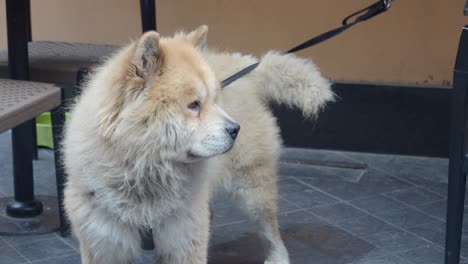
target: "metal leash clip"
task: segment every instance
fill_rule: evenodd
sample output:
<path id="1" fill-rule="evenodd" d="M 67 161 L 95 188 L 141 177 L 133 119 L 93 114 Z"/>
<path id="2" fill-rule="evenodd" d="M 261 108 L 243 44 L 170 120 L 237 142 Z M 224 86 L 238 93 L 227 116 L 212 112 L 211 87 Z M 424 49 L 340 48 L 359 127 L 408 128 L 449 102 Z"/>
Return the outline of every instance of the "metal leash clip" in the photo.
<path id="1" fill-rule="evenodd" d="M 379 0 L 379 1 L 375 3 L 348 16 L 342 21 L 342 25 L 348 25 L 357 23 L 361 21 L 364 21 L 377 15 L 388 10 L 391 6 L 391 5 L 394 0 Z M 356 17 L 354 21 L 350 22 L 348 21 L 354 17 Z"/>
<path id="2" fill-rule="evenodd" d="M 392 3 L 394 0 L 384 0 L 385 5 L 386 9 L 389 9 L 390 8 Z"/>

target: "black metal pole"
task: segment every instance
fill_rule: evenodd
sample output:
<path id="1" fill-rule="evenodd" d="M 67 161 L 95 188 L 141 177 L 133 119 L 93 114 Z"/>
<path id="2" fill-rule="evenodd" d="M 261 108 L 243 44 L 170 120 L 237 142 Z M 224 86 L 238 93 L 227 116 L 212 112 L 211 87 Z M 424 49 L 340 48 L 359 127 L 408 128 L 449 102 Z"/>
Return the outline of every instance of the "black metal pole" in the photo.
<path id="1" fill-rule="evenodd" d="M 463 222 L 464 201 L 465 197 L 466 169 L 467 164 L 466 155 L 467 134 L 466 124 L 468 97 L 468 28 L 465 26 L 462 31 L 457 54 L 454 72 L 454 77 L 452 93 L 452 112 L 450 140 L 451 140 L 450 153 L 448 187 L 447 212 L 446 235 L 445 264 L 458 264 L 460 260 L 460 251 Z"/>
<path id="2" fill-rule="evenodd" d="M 157 31 L 156 16 L 156 0 L 140 0 L 140 11 L 142 27 L 142 32 L 153 31 L 151 30 Z M 154 244 L 151 232 L 146 230 L 140 230 L 140 235 L 142 243 L 142 247 L 146 250 L 154 249 Z"/>
<path id="3" fill-rule="evenodd" d="M 26 10 L 27 14 L 26 16 L 27 22 L 26 20 L 27 32 L 27 38 L 28 42 L 31 42 L 32 40 L 31 20 L 31 15 L 30 0 L 27 0 L 26 3 Z M 36 127 L 34 124 L 32 127 L 32 136 L 33 154 L 33 158 L 34 160 L 38 160 L 38 156 L 37 139 L 37 134 Z M 36 121 L 34 120 L 33 120 L 34 122 Z"/>
<path id="4" fill-rule="evenodd" d="M 143 32 L 150 31 L 154 30 L 155 32 L 157 30 L 156 17 L 156 0 L 140 0 L 140 9 L 142 26 L 142 30 Z"/>
<path id="5" fill-rule="evenodd" d="M 31 42 L 32 40 L 32 35 L 31 18 L 31 9 L 30 0 L 26 0 L 26 13 L 27 11 L 26 17 L 27 37 L 28 42 Z"/>
<path id="6" fill-rule="evenodd" d="M 42 212 L 42 204 L 38 201 L 34 200 L 33 166 L 32 162 L 33 154 L 33 132 L 34 121 L 29 121 L 12 129 L 13 166 L 14 182 L 14 200 L 7 205 L 6 211 L 9 216 L 16 217 L 30 217 L 38 215 Z M 6 0 L 8 47 L 9 73 L 11 79 L 24 80 L 29 80 L 28 49 L 28 42 L 29 38 L 28 25 L 30 20 L 28 17 L 29 13 L 27 9 L 28 5 L 28 0 Z"/>

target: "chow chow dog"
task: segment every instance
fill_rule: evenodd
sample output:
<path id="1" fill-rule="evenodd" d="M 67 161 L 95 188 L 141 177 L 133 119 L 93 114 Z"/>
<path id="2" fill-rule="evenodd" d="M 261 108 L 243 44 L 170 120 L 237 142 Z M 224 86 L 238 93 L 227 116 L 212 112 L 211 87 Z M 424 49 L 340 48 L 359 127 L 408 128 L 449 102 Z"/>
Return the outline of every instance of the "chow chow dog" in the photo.
<path id="1" fill-rule="evenodd" d="M 301 109 L 305 117 L 313 117 L 333 96 L 329 83 L 309 60 L 273 52 L 266 54 L 256 70 L 221 90 L 220 81 L 246 66 L 259 61 L 255 57 L 233 53 L 213 52 L 206 47 L 207 27 L 203 26 L 189 33 L 177 33 L 171 37 L 162 37 L 156 32 L 148 32 L 113 55 L 92 73 L 72 109 L 72 117 L 67 127 L 63 141 L 64 165 L 68 176 L 64 204 L 73 232 L 79 240 L 82 263 L 115 264 L 132 262 L 142 251 L 139 230 L 152 229 L 156 248 L 155 261 L 164 264 L 207 263 L 210 232 L 210 199 L 215 189 L 224 190 L 255 225 L 265 253 L 265 263 L 289 264 L 289 257 L 279 231 L 277 217 L 277 165 L 281 149 L 280 131 L 268 107 L 269 102 L 276 102 Z"/>

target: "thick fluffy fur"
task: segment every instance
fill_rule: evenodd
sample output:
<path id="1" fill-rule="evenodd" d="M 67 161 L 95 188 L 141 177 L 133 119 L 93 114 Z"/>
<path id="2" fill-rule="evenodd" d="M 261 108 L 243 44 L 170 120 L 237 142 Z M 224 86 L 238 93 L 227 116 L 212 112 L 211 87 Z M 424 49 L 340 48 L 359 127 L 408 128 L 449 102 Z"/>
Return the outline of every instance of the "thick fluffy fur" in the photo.
<path id="1" fill-rule="evenodd" d="M 214 188 L 225 190 L 256 225 L 265 251 L 266 263 L 289 263 L 288 253 L 282 242 L 277 223 L 277 166 L 281 145 L 278 127 L 267 106 L 268 101 L 273 101 L 302 109 L 305 117 L 312 117 L 333 97 L 328 80 L 324 79 L 310 61 L 291 55 L 282 55 L 272 52 L 265 55 L 256 70 L 221 91 L 218 81 L 255 61 L 254 57 L 237 54 L 211 52 L 205 48 L 207 27 L 203 26 L 189 34 L 180 33 L 171 38 L 160 38 L 156 32 L 146 33 L 137 41 L 126 46 L 100 67 L 90 79 L 72 112 L 72 119 L 66 130 L 64 142 L 64 161 L 68 177 L 65 193 L 65 206 L 75 234 L 79 240 L 83 263 L 130 263 L 140 252 L 139 229 L 152 228 L 157 250 L 158 263 L 206 263 L 209 234 L 209 199 Z M 241 128 L 238 137 L 235 128 L 237 122 Z"/>

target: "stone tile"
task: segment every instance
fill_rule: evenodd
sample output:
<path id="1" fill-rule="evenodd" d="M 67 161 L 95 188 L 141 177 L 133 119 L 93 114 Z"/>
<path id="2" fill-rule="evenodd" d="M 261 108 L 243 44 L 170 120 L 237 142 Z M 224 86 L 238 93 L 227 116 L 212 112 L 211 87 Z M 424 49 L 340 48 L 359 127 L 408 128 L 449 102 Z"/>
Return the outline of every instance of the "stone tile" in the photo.
<path id="1" fill-rule="evenodd" d="M 60 239 L 64 241 L 64 243 L 76 250 L 78 252 L 80 251 L 80 247 L 78 239 L 73 235 L 71 234 L 66 237 L 61 237 L 60 235 L 56 234 L 59 238 Z"/>
<path id="2" fill-rule="evenodd" d="M 332 167 L 313 166 L 304 164 L 296 163 L 286 163 L 284 162 L 280 164 L 279 170 L 280 174 L 285 176 L 284 178 L 292 177 L 305 178 L 309 178 L 312 180 L 317 180 L 326 175 L 332 175 L 340 179 L 344 180 L 346 179 L 355 181 L 355 178 L 351 179 L 345 177 L 345 174 L 342 178 Z"/>
<path id="3" fill-rule="evenodd" d="M 385 194 L 386 196 L 398 201 L 412 206 L 416 206 L 433 202 L 444 200 L 444 197 L 441 196 L 417 187 L 400 190 Z"/>
<path id="4" fill-rule="evenodd" d="M 288 177 L 278 182 L 278 189 L 279 195 L 281 195 L 287 193 L 299 192 L 310 189 L 313 191 L 313 188 L 302 183 L 297 180 L 296 178 L 292 177 Z"/>
<path id="5" fill-rule="evenodd" d="M 234 223 L 222 226 L 213 226 L 212 231 L 210 243 L 214 245 L 231 241 L 236 240 L 246 235 L 252 236 L 257 239 L 255 234 L 258 229 L 253 225 L 245 221 L 238 223 Z M 300 211 L 290 212 L 279 215 L 278 218 L 281 230 L 285 226 L 303 223 L 305 222 L 310 223 L 314 223 L 318 225 L 324 225 L 329 224 L 304 210 Z"/>
<path id="6" fill-rule="evenodd" d="M 411 187 L 411 185 L 401 180 L 389 175 L 373 169 L 370 169 L 357 180 L 341 177 L 327 171 L 323 170 L 319 173 L 310 174 L 306 177 L 297 177 L 300 181 L 320 189 L 330 194 L 343 200 L 353 200 L 389 192 L 405 188 Z"/>
<path id="7" fill-rule="evenodd" d="M 40 148 L 38 152 L 39 159 L 34 161 L 34 171 L 35 179 L 34 183 L 35 187 L 35 192 L 36 194 L 56 196 L 57 195 L 56 188 L 56 183 L 53 151 L 49 149 L 44 149 Z"/>
<path id="8" fill-rule="evenodd" d="M 28 236 L 4 236 L 3 239 L 9 244 L 13 246 L 15 246 L 26 243 L 30 243 L 39 241 L 52 239 L 56 239 L 58 237 L 53 233 L 49 233 L 47 234 L 36 235 Z"/>
<path id="9" fill-rule="evenodd" d="M 423 182 L 422 186 L 427 189 L 444 197 L 448 197 L 447 196 L 448 183 L 427 182 Z"/>
<path id="10" fill-rule="evenodd" d="M 5 192 L 4 193 L 1 189 L 0 192 L 0 198 L 5 197 L 11 196 L 9 195 Z M 0 179 L 0 183 L 1 185 L 1 181 Z"/>
<path id="11" fill-rule="evenodd" d="M 462 235 L 461 245 L 460 254 L 462 256 L 468 259 L 468 237 L 466 235 Z"/>
<path id="12" fill-rule="evenodd" d="M 337 263 L 341 264 L 350 263 L 356 259 L 360 259 L 370 253 L 375 249 L 372 245 L 365 241 L 323 221 L 305 211 L 296 212 L 283 214 L 279 216 L 282 236 L 291 258 L 291 263 Z M 225 264 L 232 263 L 263 263 L 264 258 L 259 240 L 254 234 L 252 229 L 238 224 L 233 224 L 225 227 L 214 229 L 213 234 L 214 238 L 213 243 L 210 249 L 210 259 L 209 263 L 221 263 Z"/>
<path id="13" fill-rule="evenodd" d="M 405 251 L 411 249 L 430 245 L 430 243 L 407 232 L 402 230 L 398 230 L 390 232 L 383 232 L 372 234 L 366 237 L 364 239 L 379 248 L 387 251 L 393 253 Z"/>
<path id="14" fill-rule="evenodd" d="M 72 255 L 65 256 L 54 258 L 50 258 L 39 261 L 35 261 L 31 263 L 38 264 L 80 264 L 81 262 L 80 255 L 78 254 L 74 254 Z"/>
<path id="15" fill-rule="evenodd" d="M 225 225 L 230 223 L 243 221 L 247 219 L 244 215 L 237 207 L 231 206 L 232 207 L 217 208 L 213 209 L 213 217 L 212 221 L 214 226 L 218 226 Z"/>
<path id="16" fill-rule="evenodd" d="M 354 160 L 344 155 L 340 151 L 324 150 L 315 149 L 299 148 L 283 148 L 281 155 L 281 161 L 290 160 L 301 160 L 324 161 L 326 162 L 333 161 L 354 162 L 352 161 Z"/>
<path id="17" fill-rule="evenodd" d="M 461 247 L 461 255 L 466 258 L 468 259 L 468 228 L 466 228 L 466 224 L 463 228 L 462 232 Z"/>
<path id="18" fill-rule="evenodd" d="M 2 197 L 8 197 L 13 195 L 13 172 L 10 170 L 2 170 L 2 172 L 6 172 L 7 173 L 2 173 L 3 175 L 0 174 L 0 193 Z M 1 161 L 0 164 L 4 161 L 0 160 Z"/>
<path id="19" fill-rule="evenodd" d="M 440 246 L 444 246 L 445 244 L 445 223 L 441 221 L 437 220 L 438 221 L 435 221 L 419 225 L 413 227 L 407 228 L 408 231 L 416 235 L 434 243 L 435 243 Z"/>
<path id="20" fill-rule="evenodd" d="M 350 264 L 412 264 L 408 262 L 397 256 L 392 255 L 388 255 L 386 256 L 379 257 L 373 258 L 365 258 L 361 260 L 358 260 Z"/>
<path id="21" fill-rule="evenodd" d="M 340 151 L 326 150 L 313 149 L 295 148 L 284 148 L 281 157 L 280 161 L 281 167 L 286 164 L 294 165 L 301 164 L 310 166 L 316 169 L 327 168 L 334 168 L 332 163 L 346 163 L 353 164 L 360 163 L 344 155 Z M 330 164 L 330 166 L 324 166 L 324 164 Z M 367 164 L 359 164 L 364 166 Z M 352 171 L 350 168 L 348 171 Z"/>
<path id="22" fill-rule="evenodd" d="M 344 203 L 335 204 L 324 206 L 317 207 L 307 210 L 311 213 L 325 220 L 333 223 L 362 217 L 368 214 L 354 207 Z"/>
<path id="23" fill-rule="evenodd" d="M 156 254 L 154 250 L 143 250 L 143 253 L 141 258 L 139 259 L 142 261 L 146 260 L 147 261 L 142 263 L 154 264 L 156 259 Z"/>
<path id="24" fill-rule="evenodd" d="M 54 164 L 53 151 L 48 149 L 39 149 L 38 152 L 39 160 L 35 160 L 33 163 L 34 182 L 35 192 L 36 195 L 50 195 L 55 196 L 57 195 L 56 191 L 55 176 Z M 7 172 L 0 174 L 0 193 L 3 196 L 13 196 L 13 176 L 11 152 L 11 140 L 6 140 L 2 133 L 1 135 L 2 141 L 8 141 L 8 146 L 0 143 L 0 171 Z"/>
<path id="25" fill-rule="evenodd" d="M 362 217 L 349 220 L 342 221 L 337 223 L 338 226 L 347 231 L 361 237 L 365 237 L 377 233 L 392 231 L 398 230 L 396 228 L 389 224 L 371 215 L 367 215 Z"/>
<path id="26" fill-rule="evenodd" d="M 282 229 L 282 234 L 285 244 L 289 251 L 292 263 L 351 263 L 356 259 L 360 259 L 370 255 L 374 255 L 375 247 L 369 243 L 336 227 L 329 225 L 322 225 L 317 226 L 313 224 L 304 224 L 288 226 Z"/>
<path id="27" fill-rule="evenodd" d="M 0 247 L 0 264 L 12 264 L 27 263 L 27 260 L 22 256 L 15 250 L 12 247 L 8 246 L 6 247 Z"/>
<path id="28" fill-rule="evenodd" d="M 0 171 L 3 173 L 0 173 L 0 195 L 4 196 L 8 196 L 12 195 L 13 179 L 12 181 L 13 168 L 12 163 L 11 134 L 10 130 L 0 134 Z"/>
<path id="29" fill-rule="evenodd" d="M 442 200 L 442 201 L 433 202 L 425 204 L 419 205 L 416 207 L 420 210 L 423 211 L 428 214 L 439 219 L 439 220 L 446 221 L 447 206 L 447 202 L 446 200 Z"/>
<path id="30" fill-rule="evenodd" d="M 35 261 L 42 260 L 46 258 L 51 258 L 70 255 L 76 253 L 76 251 L 57 238 L 55 239 L 43 240 L 30 243 L 25 243 L 15 246 L 18 251 L 30 261 Z"/>
<path id="31" fill-rule="evenodd" d="M 417 248 L 398 254 L 398 256 L 405 260 L 409 261 L 410 263 L 419 264 L 439 264 L 444 263 L 444 250 L 440 247 L 432 245 Z"/>
<path id="32" fill-rule="evenodd" d="M 0 248 L 3 247 L 9 246 L 9 244 L 5 242 L 5 241 L 1 236 L 0 238 Z"/>
<path id="33" fill-rule="evenodd" d="M 210 241 L 210 259 L 209 263 L 263 263 L 264 258 L 260 240 L 256 234 L 256 227 L 246 222 L 242 222 L 219 227 L 212 228 L 212 237 Z M 290 226 L 294 224 L 298 224 L 305 223 L 314 224 L 318 226 L 326 224 L 324 222 L 304 211 L 298 211 L 300 212 L 287 213 L 280 215 L 279 218 L 281 226 L 285 225 Z"/>
<path id="34" fill-rule="evenodd" d="M 399 227 L 403 228 L 407 228 L 420 225 L 426 223 L 435 221 L 437 219 L 424 213 L 412 208 L 405 208 L 405 209 L 389 211 L 390 212 L 382 212 L 375 215 Z"/>
<path id="35" fill-rule="evenodd" d="M 403 180 L 407 181 L 435 192 L 442 196 L 446 197 L 448 176 L 448 159 L 407 156 L 387 155 L 367 153 L 363 153 L 343 152 L 344 155 L 357 161 L 368 163 L 370 167 L 395 176 Z"/>
<path id="36" fill-rule="evenodd" d="M 152 253 L 152 257 L 150 258 L 149 256 L 145 255 L 143 255 L 136 259 L 134 263 L 137 264 L 154 264 L 156 260 L 156 258 L 153 252 L 150 253 Z"/>
<path id="37" fill-rule="evenodd" d="M 280 179 L 285 180 L 286 180 L 293 177 L 313 177 L 313 175 L 315 175 L 323 173 L 320 169 L 314 166 L 309 166 L 297 164 L 284 163 L 284 162 L 279 164 L 279 169 Z M 280 192 L 281 194 L 281 189 Z"/>
<path id="38" fill-rule="evenodd" d="M 294 179 L 288 179 L 279 182 L 280 197 L 285 199 L 290 202 L 302 208 L 309 208 L 323 205 L 332 204 L 338 202 L 335 198 L 316 190 L 299 182 Z"/>
<path id="39" fill-rule="evenodd" d="M 350 203 L 354 205 L 363 210 L 373 214 L 376 213 L 386 211 L 402 209 L 407 208 L 407 206 L 399 202 L 389 198 L 383 195 L 376 195 L 374 196 L 373 196 L 361 199 L 355 200 L 350 201 Z"/>
<path id="40" fill-rule="evenodd" d="M 279 198 L 278 201 L 278 213 L 280 214 L 297 211 L 303 209 L 298 206 L 290 202 L 283 198 Z"/>
<path id="41" fill-rule="evenodd" d="M 345 181 L 354 182 L 358 182 L 367 171 L 367 164 L 357 163 L 352 161 L 336 160 L 326 160 L 319 159 L 311 161 L 305 160 L 292 160 L 288 162 L 280 162 L 280 174 L 290 175 L 294 176 L 303 177 L 307 177 L 316 174 L 328 174 L 336 176 Z M 350 166 L 349 168 L 343 167 L 337 167 L 337 165 Z"/>
<path id="42" fill-rule="evenodd" d="M 234 223 L 223 226 L 214 226 L 211 228 L 211 232 L 210 245 L 214 245 L 224 243 L 238 239 L 246 234 L 254 234 L 256 230 L 255 230 L 253 225 L 252 225 L 247 222 L 241 222 L 239 223 Z"/>
<path id="43" fill-rule="evenodd" d="M 212 239 L 210 240 L 209 257 L 208 263 L 263 263 L 264 257 L 261 248 L 261 242 L 247 223 L 238 223 L 213 229 L 212 234 Z"/>
<path id="44" fill-rule="evenodd" d="M 212 210 L 219 208 L 231 207 L 233 204 L 229 198 L 227 194 L 220 192 L 221 193 L 216 193 L 211 200 L 211 206 Z"/>
<path id="45" fill-rule="evenodd" d="M 248 220 L 248 217 L 235 205 L 231 201 L 227 200 L 217 200 L 216 204 L 212 206 L 213 220 L 213 226 L 220 226 L 237 222 Z M 301 208 L 283 198 L 278 198 L 278 214 L 296 211 L 301 210 Z"/>
<path id="46" fill-rule="evenodd" d="M 295 225 L 297 225 L 305 223 L 311 223 L 315 224 L 319 226 L 326 225 L 330 225 L 330 224 L 323 220 L 312 214 L 306 210 L 302 210 L 300 211 L 292 212 L 283 214 L 279 216 L 278 217 L 279 224 L 281 229 Z"/>

